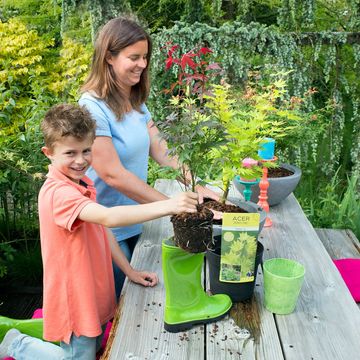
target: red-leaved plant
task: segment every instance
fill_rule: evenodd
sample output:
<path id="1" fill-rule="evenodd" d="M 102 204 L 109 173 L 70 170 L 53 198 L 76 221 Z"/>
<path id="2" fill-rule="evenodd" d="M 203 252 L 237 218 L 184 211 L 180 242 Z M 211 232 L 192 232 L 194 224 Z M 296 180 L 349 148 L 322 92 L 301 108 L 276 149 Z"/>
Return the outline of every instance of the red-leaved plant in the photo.
<path id="1" fill-rule="evenodd" d="M 212 52 L 209 48 L 203 47 L 180 54 L 181 48 L 177 45 L 168 44 L 163 48 L 166 53 L 165 71 L 170 75 L 170 68 L 176 77 L 170 88 L 165 90 L 166 94 L 171 95 L 169 101 L 169 107 L 173 112 L 163 120 L 156 123 L 163 138 L 167 141 L 170 156 L 175 156 L 178 160 L 180 178 L 187 188 L 196 191 L 196 185 L 201 184 L 200 178 L 207 178 L 209 173 L 210 149 L 217 146 L 218 140 L 217 132 L 218 123 L 213 121 L 206 112 L 204 106 L 204 96 L 207 92 L 210 82 L 221 70 L 217 63 L 210 63 Z M 213 215 L 210 210 L 203 207 L 198 207 L 198 212 L 193 214 L 184 213 L 176 215 L 171 218 L 174 228 L 174 239 L 176 244 L 185 250 L 191 252 L 204 252 L 212 241 L 212 221 Z"/>
<path id="2" fill-rule="evenodd" d="M 203 101 L 203 96 L 207 93 L 210 80 L 221 74 L 221 67 L 215 62 L 209 62 L 209 54 L 213 54 L 213 51 L 207 47 L 195 48 L 183 54 L 180 54 L 180 46 L 169 43 L 162 48 L 166 53 L 165 70 L 169 70 L 172 68 L 177 67 L 177 80 L 171 84 L 169 89 L 165 89 L 164 92 L 168 94 L 191 97 L 193 95 L 200 100 L 201 104 Z"/>
<path id="3" fill-rule="evenodd" d="M 163 91 L 170 96 L 168 107 L 172 112 L 164 119 L 155 121 L 156 125 L 160 131 L 162 138 L 166 140 L 169 148 L 169 155 L 177 157 L 179 164 L 179 173 L 185 184 L 195 191 L 195 186 L 201 182 L 200 178 L 207 178 L 209 171 L 209 160 L 207 156 L 211 148 L 216 146 L 218 141 L 218 123 L 211 120 L 204 107 L 205 95 L 209 93 L 210 81 L 215 81 L 214 77 L 221 73 L 221 67 L 215 62 L 210 61 L 213 55 L 212 50 L 206 47 L 199 47 L 181 54 L 180 46 L 167 43 L 162 49 L 166 56 L 164 71 L 174 73 L 176 77 L 172 82 L 170 88 Z M 184 178 L 191 179 L 190 184 Z"/>

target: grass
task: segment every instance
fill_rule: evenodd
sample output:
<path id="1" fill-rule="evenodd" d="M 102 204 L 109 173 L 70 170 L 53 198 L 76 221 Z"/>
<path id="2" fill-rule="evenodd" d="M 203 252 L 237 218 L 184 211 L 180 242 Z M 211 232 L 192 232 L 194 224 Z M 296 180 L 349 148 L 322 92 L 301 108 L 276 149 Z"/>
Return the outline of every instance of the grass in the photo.
<path id="1" fill-rule="evenodd" d="M 339 181 L 339 169 L 329 183 L 322 188 L 311 191 L 300 191 L 298 198 L 307 216 L 314 227 L 341 229 L 348 228 L 352 230 L 358 239 L 360 239 L 360 211 L 359 178 L 359 174 L 353 174 L 347 178 L 346 183 Z M 308 186 L 307 189 L 308 190 L 312 187 Z"/>

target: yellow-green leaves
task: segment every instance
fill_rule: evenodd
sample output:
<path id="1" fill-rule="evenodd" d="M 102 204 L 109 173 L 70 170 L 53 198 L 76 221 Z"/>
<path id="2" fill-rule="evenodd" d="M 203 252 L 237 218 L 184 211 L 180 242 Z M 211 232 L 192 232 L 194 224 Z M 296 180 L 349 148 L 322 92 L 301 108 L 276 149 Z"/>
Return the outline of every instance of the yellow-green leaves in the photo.
<path id="1" fill-rule="evenodd" d="M 56 72 L 54 72 L 54 78 L 52 82 L 49 86 L 50 90 L 54 91 L 55 94 L 60 95 L 67 93 L 75 100 L 78 95 L 78 91 L 87 76 L 90 63 L 91 53 L 90 47 L 85 47 L 84 45 L 69 38 L 65 37 L 63 40 L 63 45 L 59 55 L 58 61 L 56 65 Z"/>
<path id="2" fill-rule="evenodd" d="M 242 166 L 242 160 L 248 157 L 258 159 L 258 151 L 266 136 L 278 139 L 289 135 L 299 126 L 299 122 L 302 118 L 298 109 L 301 104 L 301 99 L 292 102 L 286 101 L 286 81 L 280 77 L 267 86 L 254 85 L 250 83 L 243 90 L 235 92 L 229 85 L 213 85 L 213 96 L 206 96 L 206 105 L 212 118 L 222 124 L 225 143 L 212 151 L 213 159 L 222 169 L 222 179 L 224 186 L 224 195 L 222 201 L 226 200 L 229 185 L 235 175 L 239 175 L 243 178 L 248 179 L 261 177 L 261 167 L 257 166 L 247 168 Z"/>
<path id="3" fill-rule="evenodd" d="M 38 75 L 44 71 L 44 67 L 41 62 L 43 58 L 44 53 L 53 45 L 54 41 L 41 39 L 37 34 L 36 31 L 28 30 L 24 24 L 19 19 L 11 19 L 6 23 L 0 22 L 0 41 L 1 45 L 0 50 L 0 81 L 3 82 L 7 81 L 10 76 L 14 80 L 18 80 L 25 81 L 24 75 Z"/>

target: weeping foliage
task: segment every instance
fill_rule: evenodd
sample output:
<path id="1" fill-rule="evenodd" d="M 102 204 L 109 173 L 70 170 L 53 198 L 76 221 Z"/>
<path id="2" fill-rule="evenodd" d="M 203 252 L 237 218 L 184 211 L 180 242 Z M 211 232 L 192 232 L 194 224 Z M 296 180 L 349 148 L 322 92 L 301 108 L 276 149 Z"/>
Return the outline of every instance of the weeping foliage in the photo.
<path id="1" fill-rule="evenodd" d="M 129 13 L 131 11 L 131 7 L 128 1 L 124 0 L 74 0 L 62 0 L 61 32 L 63 36 L 66 34 L 72 38 L 81 37 L 86 41 L 90 40 L 93 41 L 96 33 L 101 26 L 111 19 L 125 13 Z M 83 31 L 87 29 L 87 33 Z"/>

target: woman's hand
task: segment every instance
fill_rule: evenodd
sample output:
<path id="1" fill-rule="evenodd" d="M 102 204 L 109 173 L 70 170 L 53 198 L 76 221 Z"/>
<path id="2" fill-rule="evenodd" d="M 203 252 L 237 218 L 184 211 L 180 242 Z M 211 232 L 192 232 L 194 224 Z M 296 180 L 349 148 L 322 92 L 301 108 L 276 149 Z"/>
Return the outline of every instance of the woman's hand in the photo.
<path id="1" fill-rule="evenodd" d="M 213 220 L 219 220 L 223 218 L 223 212 L 217 211 L 218 210 L 209 209 L 214 215 Z"/>
<path id="2" fill-rule="evenodd" d="M 213 200 L 218 201 L 220 200 L 220 195 L 211 190 L 206 187 L 200 185 L 196 185 L 196 190 L 199 196 L 199 201 L 200 205 L 202 202 L 203 204 L 204 198 L 208 198 Z M 214 220 L 218 220 L 222 219 L 223 215 L 223 213 L 219 211 L 214 210 L 209 208 L 210 211 L 213 212 L 214 216 L 213 218 Z"/>
<path id="3" fill-rule="evenodd" d="M 140 284 L 146 287 L 153 287 L 158 284 L 159 281 L 156 273 L 144 271 L 138 271 L 134 269 L 132 269 L 132 271 L 127 275 L 128 277 L 132 282 Z"/>
<path id="4" fill-rule="evenodd" d="M 218 201 L 220 200 L 220 195 L 216 193 L 208 188 L 200 185 L 197 185 L 196 188 L 196 192 L 198 193 L 199 197 L 199 201 L 200 205 L 202 202 L 203 204 L 204 198 L 209 198 L 213 200 Z"/>

